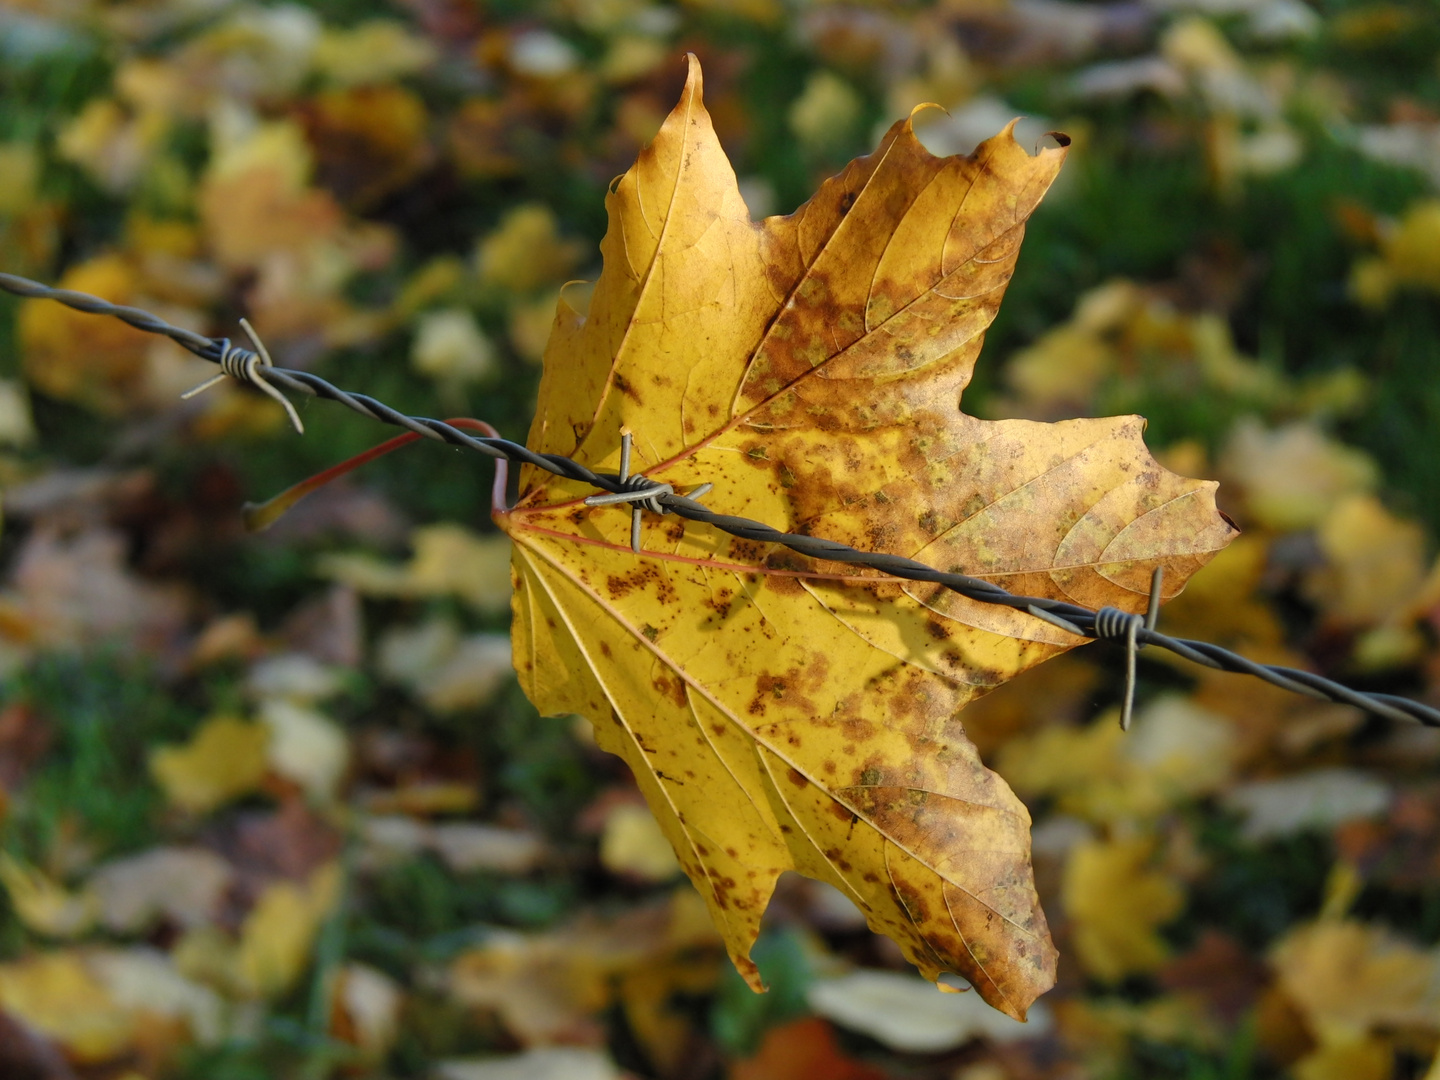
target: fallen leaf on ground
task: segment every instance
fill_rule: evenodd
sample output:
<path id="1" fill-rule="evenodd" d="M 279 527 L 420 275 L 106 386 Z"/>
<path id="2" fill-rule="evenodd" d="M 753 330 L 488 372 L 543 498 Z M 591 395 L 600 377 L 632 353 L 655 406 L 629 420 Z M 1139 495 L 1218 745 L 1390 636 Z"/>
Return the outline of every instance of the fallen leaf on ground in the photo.
<path id="1" fill-rule="evenodd" d="M 822 1076 L 830 1080 L 886 1080 L 886 1074 L 878 1068 L 844 1055 L 830 1026 L 821 1018 L 809 1017 L 771 1028 L 754 1057 L 736 1062 L 729 1074 L 731 1080 L 807 1080 Z"/>
<path id="2" fill-rule="evenodd" d="M 909 1053 L 937 1053 L 959 1047 L 976 1036 L 1000 1041 L 1041 1036 L 1050 1026 L 1049 1014 L 1039 1006 L 1033 1007 L 1025 1025 L 991 1007 L 976 994 L 943 994 L 932 985 L 916 977 L 888 971 L 868 970 L 816 981 L 809 989 L 806 1000 L 817 1013 L 845 1028 L 863 1033 L 896 1050 Z"/>
<path id="3" fill-rule="evenodd" d="M 1347 920 L 1323 920 L 1294 928 L 1270 951 L 1270 963 L 1284 992 L 1297 1007 L 1322 1045 L 1353 1042 L 1379 1028 L 1413 1027 L 1440 1034 L 1440 949 L 1422 949 L 1382 926 Z"/>
<path id="4" fill-rule="evenodd" d="M 540 204 L 525 204 L 509 211 L 496 230 L 485 237 L 477 247 L 476 257 L 480 283 L 519 292 L 527 292 L 562 280 L 581 257 L 582 249 L 578 243 L 560 239 L 556 217 L 550 209 Z"/>
<path id="5" fill-rule="evenodd" d="M 1222 476 L 1237 486 L 1251 519 L 1278 531 L 1312 528 L 1327 516 L 1334 504 L 1345 496 L 1374 488 L 1379 470 L 1369 455 L 1328 438 L 1317 426 L 1300 420 L 1271 431 L 1250 415 L 1236 423 L 1219 457 Z"/>
<path id="6" fill-rule="evenodd" d="M 600 859 L 603 866 L 612 873 L 631 876 L 650 881 L 665 881 L 679 874 L 681 869 L 667 838 L 652 814 L 645 806 L 621 802 L 607 815 L 603 828 L 600 843 Z"/>
<path id="7" fill-rule="evenodd" d="M 1138 417 L 1045 424 L 975 421 L 955 408 L 1018 254 L 1024 223 L 1057 172 L 1063 149 L 1029 157 L 1007 129 L 966 158 L 933 158 L 903 120 L 791 217 L 752 222 L 700 100 L 700 71 L 694 59 L 681 101 L 634 167 L 611 187 L 604 267 L 585 318 L 560 301 L 528 446 L 614 472 L 622 430 L 636 433 L 637 469 L 682 491 L 713 481 L 712 508 L 990 578 L 1020 592 L 1141 610 L 1153 567 L 1164 564 L 1171 594 L 1233 534 L 1214 508 L 1212 483 L 1186 480 L 1159 468 L 1142 445 Z M 1017 1017 L 1053 982 L 1055 954 L 1033 889 L 1026 808 L 980 761 L 955 714 L 967 701 L 1079 640 L 1031 616 L 812 560 L 648 514 L 637 559 L 624 509 L 583 507 L 586 486 L 525 467 L 515 510 L 496 517 L 515 542 L 514 655 L 523 686 L 542 712 L 586 715 L 602 747 L 624 756 L 748 981 L 761 985 L 748 953 L 778 875 L 790 868 L 840 887 L 928 978 L 957 970 L 992 1004 Z"/>
<path id="8" fill-rule="evenodd" d="M 217 985 L 233 993 L 247 997 L 272 998 L 289 990 L 311 961 L 314 941 L 322 923 L 339 899 L 343 871 L 336 862 L 318 868 L 306 882 L 280 881 L 266 887 L 245 919 L 236 942 L 213 928 L 200 928 L 183 937 L 174 950 L 175 963 L 187 976 Z"/>
<path id="9" fill-rule="evenodd" d="M 172 804 L 192 813 L 203 814 L 258 788 L 268 770 L 267 749 L 271 736 L 264 726 L 229 716 L 219 716 L 207 720 L 184 746 L 159 746 L 150 754 L 150 772 Z"/>
<path id="10" fill-rule="evenodd" d="M 510 677 L 512 669 L 510 640 L 503 635 L 480 633 L 462 637 L 458 627 L 449 619 L 439 618 L 415 627 L 394 627 L 381 638 L 378 650 L 379 668 L 384 675 L 410 688 L 435 711 L 443 713 L 483 705 Z"/>
<path id="11" fill-rule="evenodd" d="M 149 928 L 149 924 L 163 915 L 183 929 L 206 924 L 215 918 L 225 892 L 236 877 L 228 862 L 206 849 L 190 847 L 163 847 L 105 864 L 96 870 L 88 882 L 98 902 L 100 920 L 111 932 L 130 933 Z"/>
<path id="12" fill-rule="evenodd" d="M 188 605 L 185 593 L 172 584 L 156 585 L 131 572 L 126 562 L 127 540 L 119 531 L 99 526 L 70 533 L 43 523 L 27 536 L 13 566 L 13 580 L 19 595 L 21 613 L 34 644 L 65 648 L 108 641 L 126 650 L 158 653 L 175 640 L 182 629 Z"/>
<path id="13" fill-rule="evenodd" d="M 703 904 L 687 885 L 676 891 L 668 903 L 637 908 L 609 921 L 586 915 L 552 931 L 527 935 L 510 931 L 496 932 L 483 945 L 460 955 L 450 966 L 447 979 L 450 992 L 462 1003 L 498 1012 L 512 1033 L 526 1045 L 599 1041 L 603 1035 L 594 1018 L 598 1012 L 615 1000 L 622 980 L 628 973 L 661 966 L 673 953 L 693 951 L 702 957 L 716 945 L 715 931 L 703 917 Z"/>
<path id="14" fill-rule="evenodd" d="M 399 567 L 365 555 L 329 555 L 319 561 L 319 572 L 353 587 L 363 595 L 386 597 L 416 597 L 456 595 L 481 611 L 502 610 L 509 599 L 510 587 L 507 572 L 510 544 L 503 536 L 480 536 L 457 524 L 440 524 L 416 529 L 413 536 L 414 556 L 408 564 Z"/>
<path id="15" fill-rule="evenodd" d="M 546 855 L 546 847 L 543 839 L 536 833 L 481 823 L 457 822 L 429 826 L 427 843 L 452 870 L 462 873 L 482 870 L 501 873 L 524 874 L 536 868 Z"/>
<path id="16" fill-rule="evenodd" d="M 453 1059 L 439 1062 L 435 1068 L 436 1076 L 441 1080 L 621 1080 L 621 1074 L 604 1051 L 571 1047 L 548 1047 L 532 1049 L 518 1055 L 472 1060 Z"/>
<path id="17" fill-rule="evenodd" d="M 4 886 L 15 914 L 27 928 L 49 938 L 73 938 L 85 933 L 93 925 L 100 910 L 95 894 L 88 890 L 72 892 L 37 868 L 25 865 L 7 853 L 0 853 L 0 883 Z"/>
<path id="18" fill-rule="evenodd" d="M 1162 966 L 1170 951 L 1156 930 L 1178 914 L 1184 902 L 1184 891 L 1174 879 L 1149 866 L 1156 845 L 1148 838 L 1139 837 L 1108 842 L 1082 842 L 1072 853 L 1066 867 L 1063 888 L 1063 904 L 1072 922 L 1076 954 L 1087 972 L 1103 981 L 1115 983 L 1129 974 L 1151 972 Z"/>
<path id="19" fill-rule="evenodd" d="M 337 974 L 332 995 L 331 1032 L 375 1056 L 383 1055 L 392 1045 L 399 1030 L 401 1008 L 405 1000 L 403 991 L 390 977 L 368 965 L 352 962 L 344 965 Z"/>
<path id="20" fill-rule="evenodd" d="M 273 699 L 262 703 L 259 719 L 269 733 L 266 755 L 271 771 L 298 784 L 312 801 L 325 802 L 333 799 L 349 764 L 350 748 L 345 732 L 330 718 L 311 708 L 283 699 Z"/>
<path id="21" fill-rule="evenodd" d="M 1424 531 L 1418 523 L 1395 517 L 1372 494 L 1354 494 L 1336 503 L 1316 528 L 1316 537 L 1327 564 L 1308 576 L 1305 593 L 1322 610 L 1334 618 L 1352 624 L 1375 624 L 1406 611 L 1424 582 L 1427 570 Z"/>
<path id="22" fill-rule="evenodd" d="M 1336 767 L 1285 777 L 1239 784 L 1224 793 L 1222 800 L 1226 806 L 1245 815 L 1242 837 L 1252 843 L 1295 833 L 1305 829 L 1329 829 L 1344 823 L 1382 814 L 1391 801 L 1390 789 L 1383 781 L 1357 769 Z"/>
<path id="23" fill-rule="evenodd" d="M 1394 1051 L 1391 1045 L 1383 1039 L 1368 1036 L 1356 1039 L 1326 1044 L 1294 1064 L 1291 1069 L 1296 1080 L 1389 1080 L 1394 1074 Z"/>
<path id="24" fill-rule="evenodd" d="M 221 1005 L 215 993 L 182 977 L 164 955 L 149 949 L 92 949 L 41 953 L 0 966 L 0 1007 L 59 1044 L 75 1064 L 97 1064 L 140 1049 L 153 1053 L 163 1045 L 174 1046 L 191 1037 L 202 1043 L 212 1043 L 221 1033 Z"/>

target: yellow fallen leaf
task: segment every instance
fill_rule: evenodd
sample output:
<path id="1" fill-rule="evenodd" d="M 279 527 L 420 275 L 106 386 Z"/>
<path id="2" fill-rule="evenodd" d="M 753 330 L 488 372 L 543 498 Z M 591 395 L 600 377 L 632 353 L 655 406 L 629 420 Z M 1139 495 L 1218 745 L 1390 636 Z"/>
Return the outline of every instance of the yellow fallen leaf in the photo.
<path id="1" fill-rule="evenodd" d="M 86 932 L 94 923 L 99 912 L 97 897 L 89 889 L 73 893 L 36 868 L 24 865 L 7 853 L 0 853 L 0 882 L 6 890 L 15 914 L 28 929 L 46 936 L 58 938 L 73 938 Z"/>
<path id="2" fill-rule="evenodd" d="M 681 868 L 664 833 L 647 807 L 622 802 L 605 819 L 600 841 L 600 859 L 603 866 L 612 873 L 632 876 L 649 881 L 664 881 L 681 874 Z"/>
<path id="3" fill-rule="evenodd" d="M 610 187 L 603 270 L 584 318 L 561 300 L 546 356 L 530 449 L 569 455 L 599 470 L 616 472 L 622 431 L 635 432 L 636 469 L 683 492 L 713 481 L 706 503 L 719 511 L 983 576 L 1019 592 L 1140 610 L 1157 564 L 1173 594 L 1234 532 L 1213 508 L 1214 483 L 1186 480 L 1160 468 L 1143 447 L 1139 417 L 1037 423 L 975 421 L 955 408 L 1018 254 L 1025 221 L 1060 168 L 1063 148 L 1028 156 L 1007 129 L 966 157 L 932 157 L 904 119 L 889 130 L 876 154 L 854 161 L 793 216 L 753 223 L 701 102 L 701 74 L 694 60 L 682 99 L 633 168 Z M 929 978 L 957 970 L 994 1006 L 1018 1017 L 1053 980 L 1054 953 L 1033 887 L 1026 809 L 967 741 L 957 710 L 986 690 L 1078 641 L 1030 615 L 800 557 L 669 518 L 646 515 L 638 558 L 630 549 L 628 512 L 582 505 L 590 488 L 525 467 L 516 508 L 496 518 L 515 542 L 514 652 L 521 683 L 541 711 L 588 716 L 601 746 L 627 759 L 654 813 L 722 931 L 737 968 L 759 988 L 749 950 L 778 875 L 789 868 L 839 887 Z"/>
<path id="4" fill-rule="evenodd" d="M 251 995 L 267 998 L 283 993 L 293 985 L 310 961 L 313 943 L 322 923 L 339 899 L 343 875 L 340 864 L 332 863 L 317 869 L 303 885 L 288 881 L 277 882 L 266 888 L 245 920 L 234 955 L 234 970 L 239 986 Z"/>
<path id="5" fill-rule="evenodd" d="M 1148 867 L 1156 845 L 1146 837 L 1107 842 L 1086 841 L 1074 849 L 1066 866 L 1062 894 L 1065 910 L 1072 922 L 1076 953 L 1087 973 L 1105 982 L 1116 982 L 1129 975 L 1154 971 L 1162 965 L 1170 952 L 1156 930 L 1180 912 L 1185 894 L 1179 884 L 1161 872 Z"/>
<path id="6" fill-rule="evenodd" d="M 0 143 L 0 215 L 8 217 L 18 215 L 28 210 L 35 200 L 40 176 L 41 158 L 37 147 L 32 142 L 9 141 Z"/>
<path id="7" fill-rule="evenodd" d="M 82 1063 L 101 1062 L 116 1056 L 130 1046 L 136 1030 L 136 1018 L 131 1011 L 119 1005 L 78 952 L 49 952 L 0 966 L 0 1006 L 64 1047 L 70 1058 Z"/>
<path id="8" fill-rule="evenodd" d="M 317 569 L 323 575 L 345 583 L 365 595 L 407 597 L 455 595 L 481 611 L 501 611 L 511 596 L 508 569 L 510 542 L 500 535 L 481 536 L 462 526 L 448 523 L 418 528 L 413 534 L 414 556 L 406 566 L 395 566 L 365 555 L 332 555 L 321 558 Z"/>
<path id="9" fill-rule="evenodd" d="M 525 292 L 558 282 L 572 269 L 581 256 L 580 244 L 560 239 L 557 219 L 549 208 L 541 204 L 525 204 L 508 211 L 496 229 L 481 240 L 477 248 L 476 258 L 481 283 L 517 292 Z"/>
<path id="10" fill-rule="evenodd" d="M 455 307 L 425 313 L 420 319 L 411 353 L 411 365 L 419 373 L 446 383 L 457 385 L 480 380 L 495 372 L 497 365 L 492 344 L 480 328 L 470 312 Z"/>
<path id="11" fill-rule="evenodd" d="M 184 978 L 161 952 L 144 947 L 124 949 L 108 948 L 48 952 L 0 965 L 0 1008 L 57 1043 L 70 1061 L 80 1065 L 99 1065 L 131 1054 L 147 1059 L 162 1056 L 178 1043 L 192 1040 L 209 1045 L 221 1036 L 222 1005 L 215 993 Z"/>
<path id="12" fill-rule="evenodd" d="M 1379 476 L 1375 462 L 1362 452 L 1333 441 L 1311 423 L 1300 421 L 1267 431 L 1255 418 L 1246 416 L 1235 425 L 1218 460 L 1223 478 L 1238 485 L 1250 516 L 1260 524 L 1279 531 L 1311 528 L 1321 521 L 1339 499 L 1374 488 Z"/>
<path id="13" fill-rule="evenodd" d="M 367 209 L 412 181 L 431 161 L 434 155 L 428 138 L 429 116 L 421 99 L 414 92 L 394 83 L 378 83 L 328 91 L 314 97 L 305 110 L 309 140 L 315 150 L 318 174 L 325 187 L 340 196 L 348 205 Z"/>
<path id="14" fill-rule="evenodd" d="M 222 146 L 213 154 L 198 195 L 199 209 L 205 234 L 219 264 L 230 270 L 252 270 L 276 253 L 304 249 L 316 243 L 335 239 L 342 227 L 344 217 L 331 195 L 308 186 L 314 158 L 298 125 L 288 120 L 263 124 L 244 138 Z"/>
<path id="15" fill-rule="evenodd" d="M 448 990 L 463 1004 L 496 1011 L 523 1045 L 590 1040 L 599 1034 L 593 1017 L 618 998 L 625 977 L 665 967 L 678 956 L 689 953 L 713 979 L 719 943 L 698 896 L 683 884 L 667 902 L 635 908 L 609 921 L 585 914 L 554 930 L 528 935 L 509 931 L 493 932 L 481 946 L 465 951 L 451 963 L 447 975 Z"/>
<path id="16" fill-rule="evenodd" d="M 167 131 L 168 124 L 162 113 L 150 111 L 133 116 L 115 100 L 97 98 L 91 101 L 61 129 L 56 138 L 56 147 L 61 157 L 83 167 L 100 186 L 112 194 L 124 194 L 138 181 Z"/>
<path id="17" fill-rule="evenodd" d="M 0 446 L 25 446 L 34 441 L 35 431 L 29 404 L 22 385 L 14 380 L 0 378 Z"/>
<path id="18" fill-rule="evenodd" d="M 227 716 L 219 716 L 207 720 L 188 743 L 182 746 L 161 746 L 151 752 L 149 770 L 172 804 L 191 813 L 203 814 L 256 789 L 268 772 L 267 750 L 271 735 L 264 726 Z"/>
<path id="19" fill-rule="evenodd" d="M 338 973 L 332 995 L 332 1031 L 358 1046 L 372 1056 L 381 1056 L 388 1051 L 400 1030 L 401 1010 L 405 1000 L 404 992 L 389 976 L 367 965 L 352 962 L 344 965 Z"/>
<path id="20" fill-rule="evenodd" d="M 808 150 L 822 152 L 847 143 L 864 109 L 864 101 L 850 83 L 832 71 L 819 70 L 808 78 L 802 92 L 791 104 L 786 116 L 790 129 Z"/>
<path id="21" fill-rule="evenodd" d="M 1321 1047 L 1292 1066 L 1293 1076 L 1298 1080 L 1389 1080 L 1393 1076 L 1394 1056 L 1392 1047 L 1385 1040 L 1367 1036 L 1352 1041 L 1332 1042 Z"/>
<path id="22" fill-rule="evenodd" d="M 1402 519 L 1390 513 L 1372 494 L 1354 494 L 1334 504 L 1315 530 L 1325 564 L 1307 577 L 1305 592 L 1326 614 L 1350 624 L 1375 624 L 1407 611 L 1426 576 L 1424 529 L 1416 522 Z"/>
<path id="23" fill-rule="evenodd" d="M 1440 1034 L 1440 949 L 1423 949 L 1399 937 L 1385 927 L 1348 920 L 1325 920 L 1294 928 L 1271 950 L 1270 961 L 1282 990 L 1297 1007 L 1323 1045 L 1353 1043 L 1380 1028 L 1411 1027 Z"/>
<path id="24" fill-rule="evenodd" d="M 434 44 L 429 39 L 412 34 L 401 22 L 385 19 L 373 19 L 351 27 L 325 27 L 315 47 L 313 61 L 316 70 L 331 83 L 342 86 L 383 83 L 421 71 L 433 63 L 437 56 Z"/>
<path id="25" fill-rule="evenodd" d="M 117 412 L 135 399 L 143 388 L 146 372 L 146 358 L 154 338 L 116 319 L 97 318 L 48 301 L 26 300 L 20 308 L 18 327 L 27 380 L 34 388 L 48 395 L 106 412 Z M 58 287 L 89 293 L 115 303 L 132 305 L 138 301 L 138 268 L 121 255 L 101 255 L 65 270 Z"/>
<path id="26" fill-rule="evenodd" d="M 1389 227 L 1382 233 L 1380 255 L 1363 258 L 1352 269 L 1350 285 L 1351 293 L 1358 301 L 1372 308 L 1384 308 L 1397 288 L 1406 287 L 1421 288 L 1432 292 L 1440 291 L 1440 198 L 1420 200 L 1410 206 L 1397 224 Z"/>

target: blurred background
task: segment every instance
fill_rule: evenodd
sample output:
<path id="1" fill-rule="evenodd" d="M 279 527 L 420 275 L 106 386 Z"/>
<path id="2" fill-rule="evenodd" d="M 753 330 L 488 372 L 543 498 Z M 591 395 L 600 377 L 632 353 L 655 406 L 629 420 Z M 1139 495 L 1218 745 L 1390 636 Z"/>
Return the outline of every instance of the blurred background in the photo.
<path id="1" fill-rule="evenodd" d="M 1062 955 L 1059 983 L 1023 1025 L 923 983 L 837 892 L 786 878 L 755 952 L 771 993 L 744 989 L 621 763 L 596 751 L 582 722 L 537 717 L 509 674 L 507 544 L 488 523 L 490 464 L 428 444 L 382 460 L 313 496 L 266 534 L 246 535 L 238 509 L 388 436 L 378 425 L 317 401 L 300 438 L 273 402 L 230 384 L 178 401 L 214 368 L 117 322 L 5 297 L 0 315 L 0 1076 L 22 1080 L 429 1078 L 444 1080 L 1042 1080 L 1127 1078 L 1373 1080 L 1440 1075 L 1440 737 L 1146 653 L 1135 731 L 1118 732 L 1119 651 L 1094 645 L 1040 667 L 966 711 L 971 738 L 1033 809 L 1037 879 Z M 965 152 L 1018 115 L 1026 146 L 1057 128 L 1075 140 L 1065 172 L 1038 212 L 963 407 L 982 418 L 1145 414 L 1150 447 L 1177 472 L 1220 479 L 1222 505 L 1245 531 L 1163 614 L 1164 630 L 1440 704 L 1440 9 L 1430 0 L 952 0 L 858 4 L 795 0 L 326 0 L 305 5 L 199 0 L 10 0 L 0 7 L 0 268 L 140 306 L 208 334 L 232 334 L 247 315 L 282 365 L 306 368 L 413 413 L 478 416 L 523 440 L 559 285 L 598 274 L 606 184 L 627 168 L 679 95 L 687 49 L 703 60 L 707 104 L 754 215 L 786 212 L 919 102 L 922 138 L 935 153 Z"/>

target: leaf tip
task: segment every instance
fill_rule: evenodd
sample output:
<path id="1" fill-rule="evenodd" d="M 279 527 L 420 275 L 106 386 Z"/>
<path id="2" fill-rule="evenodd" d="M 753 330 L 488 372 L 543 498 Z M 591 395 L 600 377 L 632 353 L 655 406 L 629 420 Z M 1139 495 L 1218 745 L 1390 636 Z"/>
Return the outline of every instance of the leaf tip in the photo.
<path id="1" fill-rule="evenodd" d="M 696 54 L 692 51 L 688 51 L 685 55 L 687 66 L 687 75 L 682 97 L 692 95 L 699 100 L 703 94 L 703 74 L 700 62 Z"/>

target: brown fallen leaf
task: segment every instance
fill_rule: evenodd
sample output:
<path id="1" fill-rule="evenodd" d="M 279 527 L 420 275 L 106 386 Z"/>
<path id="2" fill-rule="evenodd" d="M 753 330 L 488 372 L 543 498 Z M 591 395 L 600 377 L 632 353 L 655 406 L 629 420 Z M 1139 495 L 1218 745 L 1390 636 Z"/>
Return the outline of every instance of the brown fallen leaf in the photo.
<path id="1" fill-rule="evenodd" d="M 611 186 L 603 271 L 585 317 L 560 300 L 528 446 L 616 472 L 621 431 L 634 431 L 639 470 L 682 491 L 712 481 L 714 509 L 988 578 L 1019 592 L 1140 610 L 1154 566 L 1165 566 L 1170 595 L 1233 534 L 1213 505 L 1214 483 L 1186 480 L 1159 467 L 1142 444 L 1139 417 L 1037 423 L 976 421 L 955 408 L 1017 257 L 1025 222 L 1060 168 L 1064 147 L 1029 156 L 1006 129 L 967 157 L 934 158 L 917 142 L 907 118 L 890 129 L 876 154 L 854 161 L 793 216 L 752 222 L 702 103 L 700 66 L 693 59 L 682 99 L 633 168 Z M 514 541 L 514 653 L 523 686 L 542 712 L 586 715 L 601 746 L 625 758 L 748 981 L 762 985 L 748 953 L 778 875 L 789 868 L 836 885 L 932 980 L 949 969 L 966 977 L 989 1003 L 1018 1018 L 1054 980 L 1055 952 L 1032 884 L 1027 811 L 1000 778 L 983 767 L 956 713 L 967 701 L 1081 640 L 1029 615 L 779 551 L 647 514 L 640 558 L 629 550 L 629 513 L 583 506 L 586 486 L 525 468 L 515 509 L 496 517 Z"/>
<path id="2" fill-rule="evenodd" d="M 730 1080 L 802 1080 L 823 1076 L 832 1080 L 884 1080 L 886 1073 L 876 1067 L 844 1055 L 829 1024 L 819 1017 L 806 1017 L 769 1030 L 755 1057 L 736 1062 L 730 1073 Z"/>

